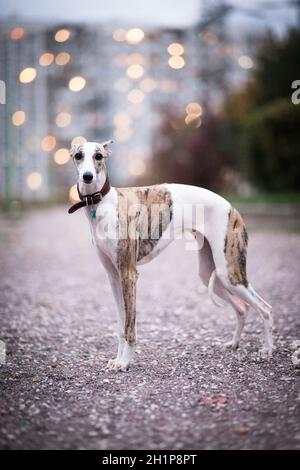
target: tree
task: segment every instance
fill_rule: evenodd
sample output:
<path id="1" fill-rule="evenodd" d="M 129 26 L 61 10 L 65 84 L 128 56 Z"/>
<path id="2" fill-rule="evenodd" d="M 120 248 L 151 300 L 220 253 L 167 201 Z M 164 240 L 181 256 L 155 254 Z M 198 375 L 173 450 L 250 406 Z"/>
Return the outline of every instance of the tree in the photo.
<path id="1" fill-rule="evenodd" d="M 247 177 L 256 185 L 262 189 L 271 191 L 280 190 L 298 190 L 300 186 L 300 107 L 292 103 L 291 98 L 293 81 L 300 78 L 300 65 L 298 49 L 300 40 L 300 30 L 291 30 L 284 39 L 279 40 L 270 35 L 258 53 L 256 61 L 257 65 L 253 75 L 252 81 L 245 85 L 243 89 L 229 96 L 224 105 L 224 117 L 228 122 L 232 138 L 232 142 L 236 142 L 236 147 L 242 155 L 242 167 Z"/>

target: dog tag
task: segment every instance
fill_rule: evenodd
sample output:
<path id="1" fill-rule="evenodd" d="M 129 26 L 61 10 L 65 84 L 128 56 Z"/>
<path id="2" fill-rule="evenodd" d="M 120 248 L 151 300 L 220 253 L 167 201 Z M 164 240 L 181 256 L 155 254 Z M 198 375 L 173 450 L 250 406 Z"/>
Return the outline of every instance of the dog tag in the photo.
<path id="1" fill-rule="evenodd" d="M 96 209 L 92 209 L 90 212 L 91 217 L 94 219 L 96 218 Z"/>

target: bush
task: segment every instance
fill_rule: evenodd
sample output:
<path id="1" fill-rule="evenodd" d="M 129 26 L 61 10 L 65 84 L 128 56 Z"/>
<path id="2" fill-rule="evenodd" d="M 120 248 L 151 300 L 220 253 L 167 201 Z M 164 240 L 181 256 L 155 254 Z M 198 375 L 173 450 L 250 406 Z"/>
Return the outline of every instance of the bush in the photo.
<path id="1" fill-rule="evenodd" d="M 207 113 L 200 128 L 194 129 L 186 126 L 184 122 L 184 117 L 175 115 L 167 115 L 159 132 L 154 141 L 154 156 L 152 164 L 152 170 L 153 182 L 172 182 L 202 186 L 217 191 L 224 190 L 224 171 L 229 166 L 227 155 L 222 145 L 222 140 L 223 122 L 216 117 Z M 147 174 L 147 182 L 152 181 Z"/>
<path id="2" fill-rule="evenodd" d="M 290 99 L 281 99 L 272 102 L 260 108 L 254 112 L 244 121 L 243 130 L 243 140 L 244 168 L 250 180 L 262 189 L 269 191 L 282 190 L 299 190 L 300 184 L 300 106 L 293 105 Z"/>

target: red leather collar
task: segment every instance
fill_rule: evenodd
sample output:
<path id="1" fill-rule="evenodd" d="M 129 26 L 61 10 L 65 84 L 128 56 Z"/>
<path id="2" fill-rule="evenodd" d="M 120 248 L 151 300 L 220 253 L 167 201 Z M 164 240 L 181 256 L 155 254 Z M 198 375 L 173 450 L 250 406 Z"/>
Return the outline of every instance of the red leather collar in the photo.
<path id="1" fill-rule="evenodd" d="M 77 183 L 77 190 L 81 201 L 75 204 L 69 208 L 68 213 L 70 214 L 83 207 L 91 205 L 95 205 L 99 203 L 105 195 L 109 192 L 111 187 L 110 184 L 108 177 L 107 176 L 104 184 L 101 190 L 92 194 L 88 195 L 84 195 L 81 193 Z"/>

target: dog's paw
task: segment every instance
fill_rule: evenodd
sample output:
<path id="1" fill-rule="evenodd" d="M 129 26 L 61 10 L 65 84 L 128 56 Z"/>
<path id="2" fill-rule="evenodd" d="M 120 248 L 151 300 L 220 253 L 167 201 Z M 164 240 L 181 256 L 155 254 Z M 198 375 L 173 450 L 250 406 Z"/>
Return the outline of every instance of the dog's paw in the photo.
<path id="1" fill-rule="evenodd" d="M 129 364 L 123 361 L 115 359 L 111 359 L 113 360 L 109 360 L 107 365 L 105 369 L 106 372 L 125 372 L 129 370 Z"/>
<path id="2" fill-rule="evenodd" d="M 105 371 L 108 372 L 112 372 L 117 371 L 118 362 L 117 359 L 112 359 L 110 360 L 109 360 L 105 368 Z"/>
<path id="3" fill-rule="evenodd" d="M 129 369 L 129 363 L 123 362 L 125 361 L 120 361 L 118 364 L 118 371 L 123 372 L 127 372 Z"/>
<path id="4" fill-rule="evenodd" d="M 264 347 L 259 350 L 259 355 L 260 359 L 269 360 L 272 358 L 273 348 L 266 348 Z"/>
<path id="5" fill-rule="evenodd" d="M 233 350 L 237 350 L 239 346 L 239 343 L 237 342 L 235 342 L 232 340 L 225 343 L 225 348 Z"/>

